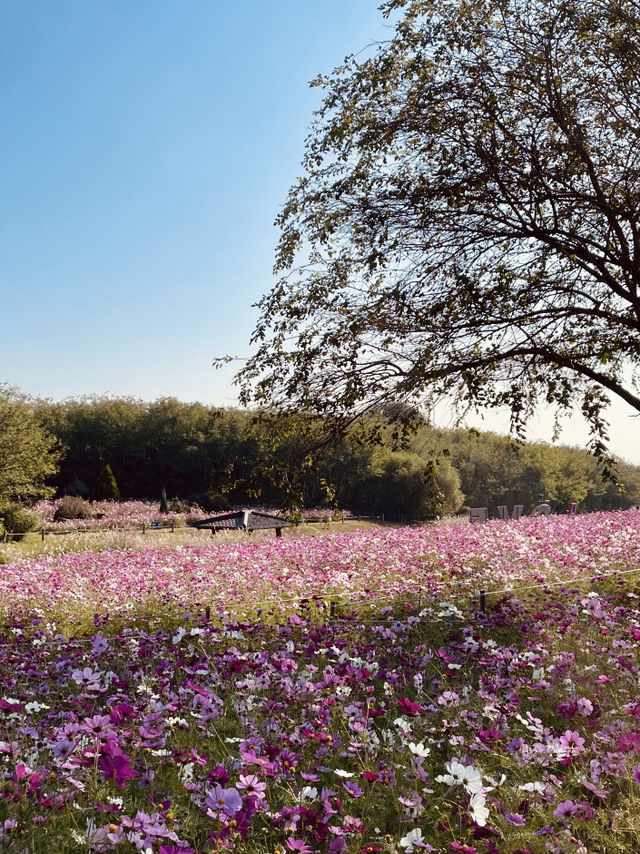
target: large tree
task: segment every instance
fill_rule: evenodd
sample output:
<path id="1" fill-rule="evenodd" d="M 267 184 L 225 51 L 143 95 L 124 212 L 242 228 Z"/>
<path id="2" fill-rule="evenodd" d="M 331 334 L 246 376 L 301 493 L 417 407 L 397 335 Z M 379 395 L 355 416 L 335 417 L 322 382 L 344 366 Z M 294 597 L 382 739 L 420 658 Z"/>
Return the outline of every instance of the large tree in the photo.
<path id="1" fill-rule="evenodd" d="M 253 337 L 257 350 L 238 377 L 244 402 L 301 408 L 344 423 L 387 402 L 424 403 L 443 397 L 462 406 L 510 406 L 514 428 L 519 432 L 540 401 L 554 404 L 560 412 L 579 405 L 593 428 L 593 450 L 601 454 L 606 436 L 605 408 L 612 394 L 640 412 L 636 381 L 640 355 L 640 4 L 635 0 L 393 0 L 380 8 L 396 24 L 392 38 L 314 82 L 326 91 L 308 138 L 302 176 L 292 189 L 277 222 L 282 232 L 275 267 L 282 277 L 260 303 L 261 315 Z"/>
<path id="2" fill-rule="evenodd" d="M 57 441 L 43 429 L 39 420 L 34 412 L 34 407 L 28 398 L 13 388 L 0 384 L 0 509 L 9 501 L 31 499 L 46 496 L 54 491 L 47 484 L 47 479 L 56 474 L 59 455 Z"/>

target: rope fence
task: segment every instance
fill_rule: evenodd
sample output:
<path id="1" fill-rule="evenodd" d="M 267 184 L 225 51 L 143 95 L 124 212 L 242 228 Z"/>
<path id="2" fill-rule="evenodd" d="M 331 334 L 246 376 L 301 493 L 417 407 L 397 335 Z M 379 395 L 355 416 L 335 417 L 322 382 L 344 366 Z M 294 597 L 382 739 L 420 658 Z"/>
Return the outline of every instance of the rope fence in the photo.
<path id="1" fill-rule="evenodd" d="M 12 539 L 21 540 L 30 536 L 38 536 L 44 541 L 46 536 L 52 535 L 56 536 L 71 534 L 95 534 L 118 531 L 127 532 L 140 532 L 144 534 L 150 532 L 168 530 L 172 533 L 177 529 L 182 530 L 199 530 L 196 526 L 181 521 L 171 520 L 169 521 L 146 522 L 124 525 L 113 523 L 108 523 L 103 526 L 88 527 L 71 527 L 59 528 L 43 526 L 32 531 L 18 533 L 5 531 L 0 536 L 0 542 L 7 542 Z M 338 518 L 329 517 L 314 517 L 304 518 L 297 524 L 322 524 L 326 525 L 358 521 L 373 521 L 393 524 L 397 523 L 410 525 L 435 521 L 435 517 L 410 517 L 402 514 L 392 515 L 382 513 L 377 515 L 349 514 L 342 512 Z M 242 529 L 228 528 L 223 530 L 244 530 Z"/>
<path id="2" fill-rule="evenodd" d="M 412 595 L 415 591 L 398 594 L 392 599 L 387 596 L 379 596 L 371 597 L 368 591 L 351 591 L 341 593 L 333 592 L 329 596 L 317 594 L 309 597 L 298 597 L 282 598 L 275 600 L 278 604 L 296 604 L 299 611 L 309 612 L 313 603 L 319 608 L 329 612 L 330 620 L 350 620 L 355 625 L 392 625 L 399 622 L 399 617 L 391 615 L 387 616 L 365 617 L 353 614 L 339 615 L 338 609 L 366 604 L 390 606 L 402 596 Z M 596 582 L 604 579 L 632 575 L 640 573 L 640 567 L 633 569 L 591 574 L 587 577 L 545 582 L 537 584 L 488 590 L 470 590 L 465 593 L 456 593 L 450 594 L 445 590 L 433 591 L 429 594 L 422 594 L 425 600 L 424 604 L 438 604 L 428 597 L 438 593 L 442 594 L 441 607 L 452 601 L 458 601 L 464 598 L 478 601 L 480 614 L 485 612 L 487 597 L 549 589 Z M 148 639 L 149 634 L 126 628 L 127 635 L 118 636 L 123 642 L 130 639 Z M 271 602 L 256 602 L 249 610 L 260 614 L 275 603 Z M 73 642 L 80 645 L 89 645 L 93 642 L 91 638 L 72 638 Z M 207 623 L 211 620 L 211 606 L 204 606 L 204 618 Z M 367 599 L 357 600 L 359 595 L 367 596 Z M 422 597 L 418 593 L 418 608 Z M 138 621 L 149 625 L 149 620 Z M 346 597 L 352 601 L 341 601 Z M 226 614 L 218 614 L 219 619 Z"/>

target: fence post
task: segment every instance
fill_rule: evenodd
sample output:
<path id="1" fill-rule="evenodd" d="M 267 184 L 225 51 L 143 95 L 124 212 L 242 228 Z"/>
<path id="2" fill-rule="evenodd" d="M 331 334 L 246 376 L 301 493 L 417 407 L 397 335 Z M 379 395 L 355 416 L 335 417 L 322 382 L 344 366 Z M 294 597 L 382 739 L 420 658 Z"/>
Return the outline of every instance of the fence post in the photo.
<path id="1" fill-rule="evenodd" d="M 144 521 L 142 524 L 142 533 L 145 534 L 146 532 L 146 526 Z"/>
<path id="2" fill-rule="evenodd" d="M 41 541 L 44 542 L 45 538 L 45 527 L 43 526 L 41 530 Z"/>
<path id="3" fill-rule="evenodd" d="M 172 518 L 171 523 L 171 533 L 174 533 L 174 521 Z"/>
<path id="4" fill-rule="evenodd" d="M 480 592 L 480 607 L 482 613 L 486 612 L 486 591 L 482 590 Z"/>

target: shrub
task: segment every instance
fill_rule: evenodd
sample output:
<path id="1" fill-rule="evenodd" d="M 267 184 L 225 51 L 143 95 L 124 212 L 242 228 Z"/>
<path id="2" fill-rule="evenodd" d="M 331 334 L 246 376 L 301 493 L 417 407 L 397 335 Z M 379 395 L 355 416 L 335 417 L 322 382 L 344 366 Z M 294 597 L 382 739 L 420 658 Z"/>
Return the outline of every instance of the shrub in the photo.
<path id="1" fill-rule="evenodd" d="M 120 501 L 121 495 L 118 486 L 110 465 L 106 464 L 99 472 L 94 489 L 94 496 L 96 500 L 107 500 Z"/>
<path id="2" fill-rule="evenodd" d="M 7 533 L 15 535 L 11 539 L 18 540 L 22 540 L 25 534 L 36 529 L 39 523 L 39 519 L 35 515 L 16 503 L 11 503 L 6 506 L 3 512 L 3 525 Z"/>
<path id="3" fill-rule="evenodd" d="M 159 511 L 162 514 L 169 514 L 169 508 L 165 489 L 164 486 L 161 492 L 161 497 Z"/>
<path id="4" fill-rule="evenodd" d="M 88 519 L 92 517 L 91 506 L 79 496 L 66 495 L 62 498 L 59 503 L 54 515 L 54 521 L 59 521 L 79 519 Z"/>
<path id="5" fill-rule="evenodd" d="M 177 497 L 173 497 L 168 503 L 169 512 L 182 514 L 187 513 L 191 510 L 191 506 L 189 502 L 181 500 Z"/>
<path id="6" fill-rule="evenodd" d="M 89 490 L 86 484 L 82 479 L 75 477 L 66 489 L 66 494 L 69 496 L 74 496 L 83 497 L 88 495 Z"/>
<path id="7" fill-rule="evenodd" d="M 207 508 L 212 511 L 224 511 L 230 509 L 230 504 L 226 496 L 211 489 L 207 495 Z"/>

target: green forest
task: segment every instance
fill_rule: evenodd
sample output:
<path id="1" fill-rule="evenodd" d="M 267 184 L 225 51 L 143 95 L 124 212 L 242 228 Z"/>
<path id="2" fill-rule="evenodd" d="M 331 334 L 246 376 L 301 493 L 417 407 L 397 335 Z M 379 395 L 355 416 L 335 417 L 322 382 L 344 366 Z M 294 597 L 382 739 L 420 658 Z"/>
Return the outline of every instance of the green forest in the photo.
<path id="1" fill-rule="evenodd" d="M 48 440 L 49 467 L 43 480 L 56 495 L 78 495 L 91 499 L 104 492 L 104 468 L 109 466 L 122 499 L 160 499 L 161 493 L 214 510 L 247 503 L 282 506 L 297 500 L 307 507 L 331 504 L 356 513 L 411 518 L 461 511 L 464 507 L 523 504 L 528 513 L 544 495 L 556 512 L 563 512 L 572 500 L 583 510 L 625 508 L 640 503 L 640 468 L 619 461 L 617 475 L 623 489 L 604 479 L 597 462 L 586 450 L 534 442 L 519 445 L 507 437 L 463 429 L 442 431 L 425 423 L 401 442 L 394 441 L 391 427 L 382 426 L 376 443 L 362 441 L 360 432 L 351 434 L 312 455 L 308 453 L 309 433 L 292 425 L 265 423 L 246 410 L 216 408 L 169 398 L 146 402 L 133 399 L 89 398 L 61 402 L 13 400 L 13 405 L 21 407 L 22 424 L 27 410 Z M 6 485 L 4 498 L 25 498 Z"/>

